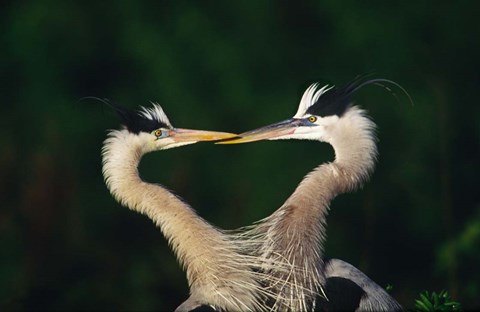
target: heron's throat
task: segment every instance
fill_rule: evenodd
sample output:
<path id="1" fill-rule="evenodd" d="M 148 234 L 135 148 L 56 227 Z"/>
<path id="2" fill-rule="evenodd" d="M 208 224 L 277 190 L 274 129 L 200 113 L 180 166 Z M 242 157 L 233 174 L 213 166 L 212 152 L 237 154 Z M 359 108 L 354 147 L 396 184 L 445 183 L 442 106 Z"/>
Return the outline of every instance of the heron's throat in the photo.
<path id="1" fill-rule="evenodd" d="M 335 134 L 332 138 L 330 143 L 333 147 L 335 151 L 335 160 L 331 167 L 333 171 L 335 180 L 330 183 L 338 186 L 337 194 L 353 190 L 362 185 L 367 180 L 374 169 L 377 156 L 376 138 L 374 133 L 376 127 L 372 120 L 367 117 L 364 111 L 356 107 L 352 107 L 342 119 L 337 127 Z"/>
<path id="2" fill-rule="evenodd" d="M 142 143 L 136 136 L 125 131 L 112 131 L 105 142 L 102 152 L 103 158 L 103 172 L 107 186 L 114 197 L 122 204 L 131 209 L 146 215 L 160 227 L 163 233 L 170 243 L 181 262 L 190 265 L 197 262 L 195 258 L 201 256 L 195 252 L 203 248 L 202 255 L 208 257 L 208 252 L 212 243 L 221 244 L 224 239 L 221 233 L 196 214 L 185 202 L 160 185 L 147 183 L 140 178 L 138 171 L 138 165 L 145 151 L 142 148 Z M 208 237 L 215 242 L 207 242 L 204 237 Z"/>
<path id="3" fill-rule="evenodd" d="M 176 196 L 160 185 L 147 183 L 140 178 L 137 168 L 143 154 L 142 143 L 136 136 L 124 131 L 112 131 L 105 142 L 102 152 L 103 158 L 103 172 L 107 186 L 114 197 L 122 204 L 131 209 L 146 215 L 160 228 L 172 247 L 179 260 L 186 269 L 189 281 L 197 279 L 201 271 L 201 261 L 209 262 L 208 258 L 214 258 L 214 251 L 210 246 L 222 246 L 226 242 L 221 233 L 197 215 L 189 206 Z"/>

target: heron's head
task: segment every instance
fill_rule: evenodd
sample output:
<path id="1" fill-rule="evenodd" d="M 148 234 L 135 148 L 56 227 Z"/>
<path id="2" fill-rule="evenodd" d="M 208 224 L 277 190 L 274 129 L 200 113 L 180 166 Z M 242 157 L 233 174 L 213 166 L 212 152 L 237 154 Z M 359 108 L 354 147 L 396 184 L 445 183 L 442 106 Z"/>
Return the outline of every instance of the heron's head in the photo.
<path id="1" fill-rule="evenodd" d="M 406 92 L 401 86 L 394 82 L 386 79 L 378 79 L 366 80 L 359 78 L 342 87 L 327 86 L 320 87 L 318 83 L 314 83 L 307 88 L 302 97 L 297 112 L 292 118 L 240 134 L 238 138 L 228 139 L 217 144 L 232 144 L 252 142 L 262 140 L 298 139 L 309 140 L 316 140 L 330 143 L 346 128 L 339 125 L 349 125 L 356 126 L 352 123 L 363 123 L 365 119 L 361 110 L 352 106 L 352 96 L 362 87 L 369 84 L 378 84 L 389 90 L 391 90 L 384 84 L 388 83 L 396 86 L 406 93 Z"/>
<path id="2" fill-rule="evenodd" d="M 142 145 L 145 152 L 168 149 L 195 143 L 202 141 L 212 141 L 233 138 L 236 134 L 221 132 L 177 128 L 173 127 L 160 105 L 152 103 L 152 107 L 147 108 L 143 107 L 137 112 L 128 109 L 117 104 L 107 102 L 113 108 L 120 118 L 122 123 L 133 139 L 137 140 Z"/>

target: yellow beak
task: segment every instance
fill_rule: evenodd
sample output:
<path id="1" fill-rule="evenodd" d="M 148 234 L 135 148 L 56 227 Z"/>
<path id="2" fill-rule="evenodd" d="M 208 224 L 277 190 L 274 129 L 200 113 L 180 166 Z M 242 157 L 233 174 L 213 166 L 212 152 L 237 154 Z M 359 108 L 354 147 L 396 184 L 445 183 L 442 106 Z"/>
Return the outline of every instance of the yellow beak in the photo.
<path id="1" fill-rule="evenodd" d="M 210 131 L 187 129 L 179 128 L 175 128 L 170 131 L 169 137 L 173 139 L 174 141 L 179 142 L 196 141 L 194 142 L 203 141 L 212 141 L 228 139 L 233 138 L 239 136 L 237 134 L 222 132 Z"/>

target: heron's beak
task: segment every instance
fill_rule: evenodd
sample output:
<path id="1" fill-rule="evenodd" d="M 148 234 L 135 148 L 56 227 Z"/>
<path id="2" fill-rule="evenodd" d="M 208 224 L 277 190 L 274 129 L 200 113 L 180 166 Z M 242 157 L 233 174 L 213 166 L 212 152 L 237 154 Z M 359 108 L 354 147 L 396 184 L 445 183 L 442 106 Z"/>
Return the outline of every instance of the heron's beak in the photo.
<path id="1" fill-rule="evenodd" d="M 289 119 L 283 121 L 262 127 L 257 129 L 242 133 L 237 136 L 240 138 L 233 138 L 223 141 L 214 143 L 217 144 L 235 144 L 252 142 L 262 140 L 269 140 L 277 138 L 286 135 L 292 134 L 298 126 L 304 125 L 302 119 Z"/>
<path id="2" fill-rule="evenodd" d="M 177 142 L 188 142 L 209 141 L 222 140 L 237 137 L 237 134 L 221 132 L 209 131 L 188 129 L 176 128 L 170 131 L 170 138 Z"/>

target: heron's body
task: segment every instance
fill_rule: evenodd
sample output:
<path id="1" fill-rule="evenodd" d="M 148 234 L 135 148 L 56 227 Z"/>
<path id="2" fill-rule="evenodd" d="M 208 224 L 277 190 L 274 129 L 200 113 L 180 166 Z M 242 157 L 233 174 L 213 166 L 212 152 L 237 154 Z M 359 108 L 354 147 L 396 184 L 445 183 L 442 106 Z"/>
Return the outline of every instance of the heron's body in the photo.
<path id="1" fill-rule="evenodd" d="M 308 311 L 317 308 L 338 307 L 338 296 L 331 296 L 331 287 L 337 288 L 344 286 L 346 291 L 356 288 L 355 299 L 350 302 L 354 310 L 383 311 L 401 310 L 401 306 L 381 288 L 356 268 L 340 260 L 324 262 L 323 246 L 326 236 L 326 218 L 331 201 L 338 195 L 359 188 L 373 171 L 377 154 L 374 131 L 375 125 L 360 108 L 351 105 L 351 97 L 362 86 L 384 80 L 362 81 L 358 80 L 340 89 L 317 88 L 314 84 L 305 92 L 296 115 L 291 119 L 242 134 L 240 138 L 224 143 L 242 143 L 260 140 L 299 139 L 316 140 L 331 144 L 335 151 L 335 160 L 319 166 L 307 175 L 292 194 L 281 207 L 251 230 L 255 236 L 263 236 L 263 244 L 257 249 L 260 256 L 274 263 L 282 263 L 282 269 L 278 271 L 274 267 L 268 270 L 269 274 L 288 284 L 279 284 L 271 285 L 279 295 L 278 300 L 273 303 L 273 310 L 284 311 L 286 306 L 291 311 Z M 283 266 L 291 266 L 291 271 L 284 271 Z M 347 298 L 347 292 L 343 297 L 344 302 Z M 340 278 L 348 283 L 340 283 Z"/>
<path id="2" fill-rule="evenodd" d="M 193 209 L 178 197 L 160 185 L 147 183 L 140 178 L 137 167 L 144 153 L 169 147 L 157 142 L 163 139 L 152 139 L 152 129 L 136 132 L 128 128 L 132 119 L 141 118 L 142 114 L 138 115 L 115 106 L 115 108 L 122 110 L 120 114 L 127 127 L 121 130 L 111 130 L 102 150 L 103 160 L 103 172 L 108 188 L 117 201 L 131 209 L 146 215 L 160 228 L 186 272 L 190 288 L 190 298 L 177 311 L 187 311 L 202 305 L 231 311 L 256 310 L 264 310 L 263 297 L 266 292 L 259 284 L 255 267 L 259 267 L 258 263 L 242 250 L 246 248 L 231 236 L 214 227 L 197 215 Z M 171 126 L 164 115 L 144 114 L 143 117 L 154 121 L 164 121 L 157 127 L 173 132 L 177 130 Z M 228 137 L 225 133 L 215 133 L 219 138 Z M 180 141 L 174 145 L 183 145 L 190 141 Z M 164 114 L 158 105 L 156 114 Z M 121 114 L 128 114 L 127 119 Z M 164 140 L 170 140 L 167 136 Z"/>
<path id="3" fill-rule="evenodd" d="M 269 258 L 275 263 L 284 262 L 284 266 L 288 264 L 292 265 L 292 272 L 287 272 L 283 269 L 276 273 L 274 267 L 269 273 L 297 287 L 292 289 L 279 284 L 277 292 L 284 293 L 279 297 L 285 299 L 277 301 L 278 311 L 283 311 L 285 306 L 292 307 L 292 311 L 308 310 L 317 305 L 318 300 L 324 292 L 327 297 L 329 296 L 325 286 L 329 277 L 343 277 L 351 280 L 352 276 L 348 275 L 345 267 L 324 263 L 323 247 L 326 237 L 326 219 L 331 201 L 339 194 L 353 190 L 361 185 L 373 170 L 376 156 L 376 146 L 373 134 L 374 126 L 373 122 L 365 116 L 363 110 L 353 107 L 334 126 L 338 132 L 342 134 L 342 138 L 335 137 L 331 143 L 335 150 L 335 161 L 320 165 L 307 175 L 293 193 L 279 209 L 260 223 L 254 230 L 257 234 L 262 232 L 265 237 L 264 244 L 259 251 L 262 257 Z M 375 290 L 381 290 L 384 296 L 379 301 L 377 297 L 367 298 L 371 292 L 366 289 L 357 303 L 359 308 L 367 308 L 362 303 L 367 303 L 373 306 L 371 310 L 391 311 L 393 299 L 382 289 L 364 275 L 363 280 L 370 281 L 370 285 L 376 285 Z M 367 283 L 363 283 L 359 286 L 363 289 Z M 385 307 L 380 306 L 385 303 Z"/>

